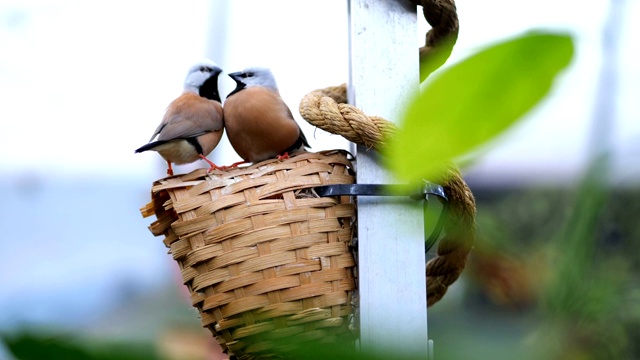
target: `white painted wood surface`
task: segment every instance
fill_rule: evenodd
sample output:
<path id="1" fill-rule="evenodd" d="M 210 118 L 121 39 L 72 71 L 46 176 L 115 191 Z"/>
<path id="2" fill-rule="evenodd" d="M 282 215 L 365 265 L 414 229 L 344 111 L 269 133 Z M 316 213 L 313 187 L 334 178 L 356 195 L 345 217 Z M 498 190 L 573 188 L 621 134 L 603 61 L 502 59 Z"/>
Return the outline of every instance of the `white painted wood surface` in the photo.
<path id="1" fill-rule="evenodd" d="M 358 261 L 360 346 L 363 351 L 388 348 L 394 348 L 423 354 L 427 359 L 428 347 L 423 219 L 421 204 L 410 199 L 385 197 L 358 197 Z M 419 74 L 416 7 L 407 0 L 349 0 L 350 54 L 349 102 L 370 115 L 378 115 L 395 122 L 411 96 L 419 87 Z M 393 178 L 378 164 L 376 152 L 358 146 L 357 151 L 357 183 L 391 183 Z"/>

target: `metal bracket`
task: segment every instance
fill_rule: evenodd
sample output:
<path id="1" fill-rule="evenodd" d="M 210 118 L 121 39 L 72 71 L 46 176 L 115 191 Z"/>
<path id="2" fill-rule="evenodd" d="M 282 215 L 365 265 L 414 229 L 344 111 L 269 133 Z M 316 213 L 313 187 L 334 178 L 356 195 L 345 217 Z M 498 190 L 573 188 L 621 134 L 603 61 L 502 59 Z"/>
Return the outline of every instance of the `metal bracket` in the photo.
<path id="1" fill-rule="evenodd" d="M 423 200 L 423 208 L 425 219 L 424 233 L 425 241 L 425 253 L 435 244 L 443 228 L 448 206 L 448 199 L 442 186 L 423 180 L 422 185 L 382 184 L 341 184 L 320 186 L 315 188 L 316 193 L 321 196 L 339 196 L 343 195 L 352 196 L 407 196 L 415 200 Z M 430 234 L 427 233 L 426 218 L 430 195 L 434 196 L 439 200 L 442 205 L 442 210 L 434 228 Z"/>

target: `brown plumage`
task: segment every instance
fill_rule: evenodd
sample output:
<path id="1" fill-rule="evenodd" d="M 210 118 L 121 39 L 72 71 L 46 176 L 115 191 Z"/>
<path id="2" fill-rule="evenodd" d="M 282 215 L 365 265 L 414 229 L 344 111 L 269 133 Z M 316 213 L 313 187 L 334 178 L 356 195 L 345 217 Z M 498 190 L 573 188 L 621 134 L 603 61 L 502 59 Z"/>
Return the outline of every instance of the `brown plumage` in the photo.
<path id="1" fill-rule="evenodd" d="M 234 149 L 244 161 L 234 164 L 249 162 L 253 163 L 276 157 L 287 157 L 291 153 L 304 150 L 309 144 L 288 107 L 280 96 L 272 74 L 268 69 L 260 68 L 250 68 L 240 72 L 229 74 L 237 84 L 236 89 L 227 96 L 224 108 L 225 126 L 230 143 Z"/>
<path id="2" fill-rule="evenodd" d="M 187 164 L 202 158 L 211 165 L 210 170 L 221 168 L 205 157 L 218 145 L 224 131 L 223 112 L 218 91 L 217 82 L 218 77 L 222 70 L 213 63 L 208 61 L 194 65 L 190 70 L 185 81 L 184 92 L 168 106 L 167 110 L 160 124 L 152 136 L 149 143 L 137 149 L 136 153 L 152 150 L 156 151 L 167 161 L 168 167 L 167 174 L 173 175 L 172 163 L 177 164 Z M 156 141 L 151 140 L 157 137 Z"/>

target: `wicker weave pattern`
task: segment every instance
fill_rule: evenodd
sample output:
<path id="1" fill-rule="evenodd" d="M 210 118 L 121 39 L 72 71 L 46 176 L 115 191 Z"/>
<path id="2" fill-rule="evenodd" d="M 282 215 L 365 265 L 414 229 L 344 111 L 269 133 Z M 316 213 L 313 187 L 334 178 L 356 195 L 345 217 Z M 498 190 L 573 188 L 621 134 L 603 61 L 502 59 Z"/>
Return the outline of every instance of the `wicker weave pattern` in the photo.
<path id="1" fill-rule="evenodd" d="M 203 325 L 211 330 L 223 347 L 241 358 L 250 358 L 273 349 L 279 339 L 298 341 L 321 339 L 328 342 L 351 337 L 347 320 L 351 312 L 351 291 L 356 287 L 352 269 L 356 265 L 349 247 L 356 208 L 350 197 L 318 197 L 311 188 L 321 185 L 354 183 L 351 164 L 344 152 L 334 151 L 321 153 L 304 153 L 283 161 L 273 160 L 225 172 L 219 171 L 207 174 L 205 170 L 197 170 L 187 174 L 157 181 L 152 188 L 152 202 L 141 210 L 145 217 L 155 214 L 158 219 L 149 226 L 154 236 L 164 235 L 164 243 L 179 266 L 184 283 L 189 289 L 192 303 L 200 312 Z"/>

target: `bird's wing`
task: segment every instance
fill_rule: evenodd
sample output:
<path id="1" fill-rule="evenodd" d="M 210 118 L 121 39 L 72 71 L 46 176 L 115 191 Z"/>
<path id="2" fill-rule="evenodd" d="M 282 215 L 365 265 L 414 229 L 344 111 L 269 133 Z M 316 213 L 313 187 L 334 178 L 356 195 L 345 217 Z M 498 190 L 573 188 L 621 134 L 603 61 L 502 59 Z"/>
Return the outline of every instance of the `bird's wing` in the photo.
<path id="1" fill-rule="evenodd" d="M 225 106 L 225 113 L 227 132 L 230 141 L 235 150 L 244 160 L 253 162 L 260 161 L 284 152 L 301 138 L 301 131 L 295 119 L 291 116 L 291 112 L 277 92 L 260 87 L 252 87 L 243 90 L 226 99 Z"/>
<path id="2" fill-rule="evenodd" d="M 223 122 L 222 107 L 220 103 L 203 98 L 195 94 L 185 93 L 170 104 L 164 117 L 162 122 L 152 137 L 158 136 L 158 140 L 168 140 L 193 137 L 209 132 L 221 130 L 223 127 Z"/>
<path id="3" fill-rule="evenodd" d="M 299 131 L 301 140 L 303 145 L 307 147 L 311 147 L 310 146 L 306 137 L 301 128 L 297 123 L 294 118 L 292 113 L 289 107 L 285 104 L 284 106 L 286 107 L 288 112 L 289 118 L 295 122 L 298 126 Z"/>

